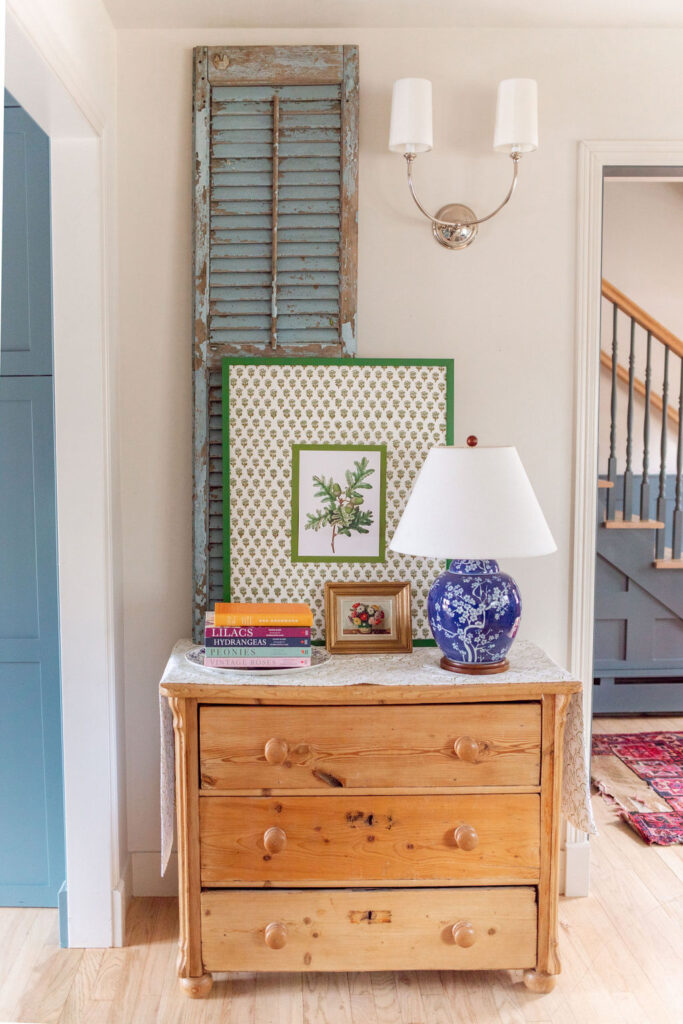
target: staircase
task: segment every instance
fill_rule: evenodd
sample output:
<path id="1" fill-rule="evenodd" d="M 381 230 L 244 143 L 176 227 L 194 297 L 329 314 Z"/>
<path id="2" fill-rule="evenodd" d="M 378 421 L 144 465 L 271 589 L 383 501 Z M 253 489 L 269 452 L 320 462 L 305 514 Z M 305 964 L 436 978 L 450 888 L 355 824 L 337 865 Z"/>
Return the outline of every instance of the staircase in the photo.
<path id="1" fill-rule="evenodd" d="M 602 295 L 611 328 L 611 351 L 601 351 L 601 363 L 609 377 L 609 454 L 606 473 L 599 479 L 594 678 L 594 709 L 598 712 L 683 712 L 683 575 L 678 575 L 683 568 L 683 342 L 603 278 Z M 635 435 L 636 412 L 643 423 Z"/>

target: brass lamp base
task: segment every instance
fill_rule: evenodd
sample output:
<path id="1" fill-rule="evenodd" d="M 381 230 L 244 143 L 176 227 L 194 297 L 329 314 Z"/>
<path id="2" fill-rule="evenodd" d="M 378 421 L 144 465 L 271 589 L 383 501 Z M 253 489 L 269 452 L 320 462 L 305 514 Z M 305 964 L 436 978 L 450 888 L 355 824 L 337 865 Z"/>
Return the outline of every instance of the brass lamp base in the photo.
<path id="1" fill-rule="evenodd" d="M 445 670 L 457 673 L 472 674 L 494 674 L 505 672 L 509 667 L 509 660 L 506 658 L 498 662 L 492 663 L 457 663 L 444 655 L 440 661 L 440 667 Z"/>

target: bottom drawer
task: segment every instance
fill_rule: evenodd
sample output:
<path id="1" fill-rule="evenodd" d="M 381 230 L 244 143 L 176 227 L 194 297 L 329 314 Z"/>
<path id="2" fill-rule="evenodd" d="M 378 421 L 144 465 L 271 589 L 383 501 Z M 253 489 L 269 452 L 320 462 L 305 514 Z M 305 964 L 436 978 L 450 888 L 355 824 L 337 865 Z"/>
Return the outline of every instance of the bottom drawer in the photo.
<path id="1" fill-rule="evenodd" d="M 457 969 L 521 969 L 535 966 L 537 921 L 536 891 L 534 887 L 499 887 L 493 888 L 331 890 L 203 891 L 201 898 L 202 958 L 207 971 L 329 971 Z"/>

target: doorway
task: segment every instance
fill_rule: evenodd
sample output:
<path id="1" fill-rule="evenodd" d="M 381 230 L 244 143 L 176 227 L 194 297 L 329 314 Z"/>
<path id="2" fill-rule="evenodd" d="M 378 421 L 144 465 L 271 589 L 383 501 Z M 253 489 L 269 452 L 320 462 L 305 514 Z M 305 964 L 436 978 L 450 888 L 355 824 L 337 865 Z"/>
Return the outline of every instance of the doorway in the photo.
<path id="1" fill-rule="evenodd" d="M 4 104 L 4 150 L 2 246 L 2 327 L 0 337 L 0 634 L 0 834 L 0 906 L 60 906 L 60 933 L 66 945 L 64 815 L 59 648 L 53 381 L 49 139 L 8 92 Z"/>
<path id="2" fill-rule="evenodd" d="M 604 167 L 602 253 L 599 432 L 598 449 L 598 522 L 596 534 L 595 635 L 593 686 L 593 714 L 642 714 L 683 712 L 683 425 L 681 417 L 683 370 L 683 301 L 680 284 L 683 267 L 683 168 Z"/>
<path id="3" fill-rule="evenodd" d="M 125 828 L 125 782 L 123 775 L 120 640 L 115 551 L 118 526 L 112 492 L 115 418 L 114 369 L 110 346 L 109 296 L 114 293 L 116 253 L 111 233 L 105 242 L 105 229 L 113 232 L 114 174 L 111 145 L 116 125 L 111 108 L 101 115 L 87 85 L 79 77 L 56 72 L 73 66 L 73 57 L 58 38 L 43 32 L 41 19 L 27 9 L 19 20 L 13 9 L 6 12 L 6 88 L 49 138 L 50 154 L 54 368 L 54 426 L 59 564 L 58 590 L 68 934 L 69 946 L 106 947 L 123 943 L 126 899 L 129 890 Z"/>
<path id="4" fill-rule="evenodd" d="M 597 530 L 598 468 L 597 461 L 599 426 L 600 342 L 602 298 L 602 224 L 605 169 L 638 167 L 652 170 L 683 167 L 683 142 L 661 141 L 625 141 L 581 141 L 578 146 L 577 202 L 576 338 L 575 379 L 574 513 L 573 530 L 572 589 L 570 624 L 570 666 L 573 673 L 584 682 L 584 731 L 586 746 L 590 750 L 592 728 L 596 534 Z M 589 887 L 590 863 L 588 836 L 568 825 L 566 843 L 566 875 L 565 892 L 569 895 L 586 895 Z"/>

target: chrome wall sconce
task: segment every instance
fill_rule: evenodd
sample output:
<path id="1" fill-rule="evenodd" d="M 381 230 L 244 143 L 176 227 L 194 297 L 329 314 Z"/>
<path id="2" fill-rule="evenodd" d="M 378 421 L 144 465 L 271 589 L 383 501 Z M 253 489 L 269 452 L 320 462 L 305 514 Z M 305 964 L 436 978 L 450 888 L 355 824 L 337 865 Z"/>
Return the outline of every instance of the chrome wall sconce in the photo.
<path id="1" fill-rule="evenodd" d="M 514 193 L 518 178 L 519 162 L 523 154 L 536 150 L 538 146 L 537 105 L 537 82 L 532 79 L 508 79 L 501 81 L 498 87 L 496 120 L 493 145 L 494 151 L 508 153 L 513 163 L 512 181 L 504 200 L 488 215 L 478 218 L 468 206 L 457 203 L 445 205 L 432 217 L 417 197 L 413 180 L 413 165 L 417 155 L 431 150 L 433 146 L 432 119 L 432 85 L 429 80 L 417 78 L 403 78 L 394 83 L 393 90 L 389 150 L 404 154 L 407 167 L 408 186 L 413 199 L 419 210 L 431 223 L 434 237 L 444 247 L 454 250 L 464 249 L 472 243 L 477 235 L 479 225 L 491 219 L 507 204 Z"/>

